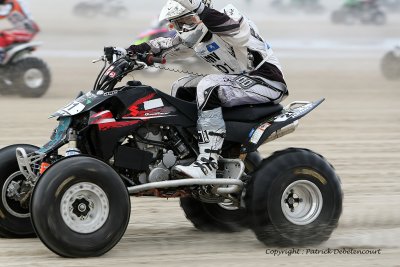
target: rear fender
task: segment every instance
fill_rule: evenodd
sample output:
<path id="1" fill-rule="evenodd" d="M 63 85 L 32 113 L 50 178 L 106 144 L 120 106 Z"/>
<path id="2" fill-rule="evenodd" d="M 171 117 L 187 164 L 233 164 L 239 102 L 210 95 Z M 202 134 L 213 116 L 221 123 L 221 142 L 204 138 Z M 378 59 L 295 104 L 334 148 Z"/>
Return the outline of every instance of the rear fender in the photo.
<path id="1" fill-rule="evenodd" d="M 248 141 L 241 147 L 241 153 L 248 153 L 256 151 L 258 147 L 267 142 L 271 141 L 284 135 L 293 132 L 297 126 L 299 118 L 300 119 L 309 113 L 322 103 L 326 99 L 321 99 L 314 102 L 294 102 L 284 108 L 280 114 L 274 117 L 268 119 L 259 124 L 254 128 L 250 131 Z"/>
<path id="2" fill-rule="evenodd" d="M 9 50 L 7 52 L 6 57 L 3 63 L 4 64 L 15 61 L 23 55 L 29 53 L 33 51 L 39 46 L 43 43 L 37 42 L 29 42 L 31 43 L 26 43 L 17 45 L 13 47 Z"/>

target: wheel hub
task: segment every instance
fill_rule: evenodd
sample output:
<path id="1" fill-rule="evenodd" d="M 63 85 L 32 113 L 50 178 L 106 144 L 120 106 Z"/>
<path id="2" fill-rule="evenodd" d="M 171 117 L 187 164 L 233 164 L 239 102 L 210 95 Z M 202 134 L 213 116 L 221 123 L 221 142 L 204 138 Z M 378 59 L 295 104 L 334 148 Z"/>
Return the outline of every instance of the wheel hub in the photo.
<path id="1" fill-rule="evenodd" d="M 72 211 L 78 218 L 82 219 L 86 218 L 87 214 L 91 211 L 90 206 L 94 206 L 92 202 L 90 202 L 82 196 L 81 198 L 76 199 L 72 205 L 73 211 Z"/>
<path id="2" fill-rule="evenodd" d="M 26 84 L 29 88 L 36 88 L 40 87 L 43 83 L 44 77 L 43 73 L 38 69 L 33 68 L 28 70 L 24 73 L 24 80 Z"/>
<path id="3" fill-rule="evenodd" d="M 63 220 L 70 229 L 76 232 L 86 234 L 95 232 L 103 226 L 107 220 L 109 213 L 109 201 L 107 195 L 100 187 L 95 184 L 87 182 L 83 182 L 74 185 L 67 189 L 61 200 L 60 207 L 60 213 Z"/>
<path id="4" fill-rule="evenodd" d="M 16 217 L 21 218 L 29 218 L 30 216 L 29 209 L 21 205 L 21 202 L 26 194 L 26 192 L 20 192 L 24 190 L 22 190 L 23 177 L 22 172 L 18 171 L 9 176 L 5 182 L 1 191 L 1 197 L 3 205 L 7 212 Z"/>
<path id="5" fill-rule="evenodd" d="M 316 219 L 317 219 L 322 209 L 323 204 L 323 200 L 322 195 L 319 188 L 313 183 L 309 181 L 305 180 L 299 180 L 289 185 L 284 191 L 282 195 L 281 204 L 282 211 L 287 220 L 294 224 L 299 225 L 306 225 L 312 223 Z"/>

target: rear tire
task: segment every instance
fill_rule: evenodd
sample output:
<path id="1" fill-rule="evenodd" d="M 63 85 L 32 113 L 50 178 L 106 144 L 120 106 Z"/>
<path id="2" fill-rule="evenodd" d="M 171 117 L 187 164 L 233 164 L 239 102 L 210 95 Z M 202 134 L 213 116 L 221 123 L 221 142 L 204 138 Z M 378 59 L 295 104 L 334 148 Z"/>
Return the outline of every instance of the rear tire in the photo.
<path id="1" fill-rule="evenodd" d="M 31 202 L 32 221 L 37 235 L 48 248 L 57 254 L 64 257 L 90 257 L 99 256 L 107 252 L 117 244 L 125 232 L 129 221 L 130 213 L 130 199 L 126 187 L 117 173 L 109 166 L 103 162 L 96 159 L 84 156 L 76 156 L 61 160 L 49 168 L 38 181 L 34 190 Z"/>
<path id="2" fill-rule="evenodd" d="M 239 232 L 249 228 L 246 208 L 239 208 L 234 206 L 229 203 L 205 203 L 192 197 L 180 198 L 180 205 L 184 212 L 187 219 L 198 229 L 205 232 Z M 261 158 L 258 152 L 253 152 L 255 153 L 249 154 L 245 161 L 246 173 L 253 172 L 261 161 Z"/>
<path id="3" fill-rule="evenodd" d="M 16 157 L 16 148 L 20 147 L 25 149 L 28 154 L 35 151 L 39 148 L 31 145 L 20 145 L 14 145 L 3 148 L 0 151 L 0 190 L 1 194 L 0 199 L 0 236 L 7 238 L 19 238 L 34 237 L 35 235 L 30 219 L 29 207 L 22 207 L 20 202 L 7 196 L 7 190 L 12 182 L 16 182 L 21 186 L 21 181 L 26 178 L 20 173 Z"/>
<path id="4" fill-rule="evenodd" d="M 28 98 L 38 98 L 44 95 L 47 91 L 50 85 L 51 81 L 51 76 L 50 71 L 46 63 L 42 60 L 38 58 L 32 57 L 27 57 L 19 60 L 14 63 L 13 68 L 13 79 L 12 77 L 13 84 L 18 92 L 20 96 Z"/>
<path id="5" fill-rule="evenodd" d="M 337 227 L 342 208 L 342 202 L 343 194 L 341 189 L 340 180 L 333 168 L 323 157 L 309 150 L 292 148 L 278 152 L 265 160 L 260 168 L 254 174 L 248 188 L 245 199 L 251 222 L 251 227 L 259 240 L 268 246 L 304 246 L 320 244 L 328 239 L 333 231 Z"/>

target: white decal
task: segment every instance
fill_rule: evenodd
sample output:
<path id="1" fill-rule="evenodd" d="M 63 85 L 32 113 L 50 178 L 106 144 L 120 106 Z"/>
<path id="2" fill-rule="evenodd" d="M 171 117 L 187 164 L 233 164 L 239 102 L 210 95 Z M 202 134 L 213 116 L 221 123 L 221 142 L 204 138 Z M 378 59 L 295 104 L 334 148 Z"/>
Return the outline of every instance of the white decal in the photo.
<path id="1" fill-rule="evenodd" d="M 75 115 L 79 113 L 80 113 L 83 109 L 84 111 L 85 105 L 76 101 L 73 102 L 62 109 L 56 112 L 65 116 L 66 115 Z"/>
<path id="2" fill-rule="evenodd" d="M 162 107 L 164 106 L 163 102 L 161 98 L 157 98 L 159 99 L 156 99 L 144 102 L 144 109 L 147 110 L 153 109 L 157 108 Z"/>
<path id="3" fill-rule="evenodd" d="M 261 125 L 254 131 L 254 132 L 250 140 L 251 143 L 257 144 L 261 138 L 265 131 L 271 124 L 269 123 L 265 123 Z"/>

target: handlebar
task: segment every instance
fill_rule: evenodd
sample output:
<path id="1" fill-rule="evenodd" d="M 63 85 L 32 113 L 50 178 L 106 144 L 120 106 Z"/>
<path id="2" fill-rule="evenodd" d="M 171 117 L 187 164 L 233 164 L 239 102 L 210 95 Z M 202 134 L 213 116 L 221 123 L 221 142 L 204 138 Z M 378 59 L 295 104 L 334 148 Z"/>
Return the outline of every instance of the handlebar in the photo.
<path id="1" fill-rule="evenodd" d="M 129 61 L 134 61 L 135 59 L 135 55 L 137 61 L 145 63 L 147 65 L 152 65 L 155 63 L 162 64 L 166 64 L 166 59 L 161 57 L 155 57 L 153 54 L 149 53 L 138 54 L 136 55 L 127 54 L 126 50 L 122 48 L 116 47 L 104 47 L 104 55 L 99 58 L 99 59 L 91 61 L 94 63 L 101 61 L 106 61 L 110 63 L 111 64 L 112 63 L 117 59 L 121 58 L 126 57 L 130 59 Z"/>
<path id="2" fill-rule="evenodd" d="M 155 63 L 162 64 L 166 64 L 166 60 L 165 58 L 157 57 L 153 56 L 155 55 L 149 54 L 138 54 L 138 59 L 143 62 L 147 64 L 148 65 L 153 65 Z"/>

